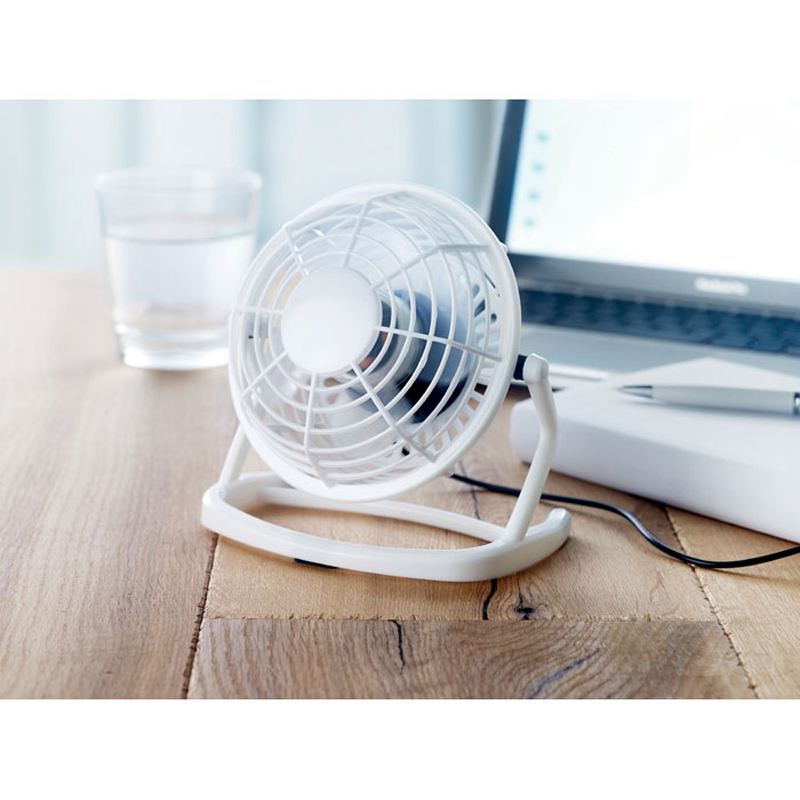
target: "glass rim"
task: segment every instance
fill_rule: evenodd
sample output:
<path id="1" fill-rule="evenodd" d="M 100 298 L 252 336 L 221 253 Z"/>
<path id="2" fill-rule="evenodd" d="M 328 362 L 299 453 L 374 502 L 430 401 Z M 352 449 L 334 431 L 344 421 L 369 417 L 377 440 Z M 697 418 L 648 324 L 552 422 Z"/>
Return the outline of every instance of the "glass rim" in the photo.
<path id="1" fill-rule="evenodd" d="M 130 194 L 140 195 L 145 194 L 183 195 L 246 193 L 254 193 L 260 189 L 262 180 L 259 174 L 245 169 L 235 168 L 153 166 L 144 166 L 114 170 L 101 173 L 94 179 L 94 186 L 97 193 Z"/>

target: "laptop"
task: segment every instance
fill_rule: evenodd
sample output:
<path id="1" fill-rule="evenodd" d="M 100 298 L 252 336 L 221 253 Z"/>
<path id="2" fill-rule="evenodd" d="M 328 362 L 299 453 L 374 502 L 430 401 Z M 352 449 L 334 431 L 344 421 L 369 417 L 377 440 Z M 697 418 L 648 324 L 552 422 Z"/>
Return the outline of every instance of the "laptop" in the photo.
<path id="1" fill-rule="evenodd" d="M 550 360 L 552 374 L 563 385 L 710 355 L 800 376 L 800 102 L 740 103 L 661 101 L 514 101 L 507 103 L 489 221 L 498 238 L 505 243 L 519 283 L 523 323 L 521 352 L 536 352 Z"/>

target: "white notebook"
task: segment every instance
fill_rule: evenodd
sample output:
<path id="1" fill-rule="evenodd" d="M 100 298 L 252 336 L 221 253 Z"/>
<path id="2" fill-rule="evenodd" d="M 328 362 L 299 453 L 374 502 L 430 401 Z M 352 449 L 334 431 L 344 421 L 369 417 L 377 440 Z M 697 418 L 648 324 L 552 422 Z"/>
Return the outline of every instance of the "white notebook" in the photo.
<path id="1" fill-rule="evenodd" d="M 615 387 L 627 384 L 671 383 L 771 388 L 800 391 L 800 378 L 724 361 L 705 358 L 623 375 L 602 383 L 572 388 L 554 394 L 559 416 L 559 435 L 553 470 L 794 541 L 800 541 L 800 420 L 797 416 L 689 408 L 663 404 L 619 393 Z M 527 462 L 531 459 L 538 436 L 538 425 L 531 400 L 524 400 L 513 408 L 511 422 L 511 444 L 516 455 Z"/>

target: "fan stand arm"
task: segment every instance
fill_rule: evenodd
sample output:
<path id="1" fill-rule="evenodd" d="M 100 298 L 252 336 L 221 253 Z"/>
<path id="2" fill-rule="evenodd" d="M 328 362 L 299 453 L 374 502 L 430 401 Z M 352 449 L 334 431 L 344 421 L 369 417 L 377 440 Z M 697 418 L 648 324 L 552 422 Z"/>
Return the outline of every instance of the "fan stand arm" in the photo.
<path id="1" fill-rule="evenodd" d="M 557 436 L 557 416 L 549 379 L 549 366 L 547 361 L 538 355 L 532 354 L 527 357 L 523 369 L 523 379 L 528 387 L 535 407 L 540 428 L 539 440 L 533 459 L 516 504 L 507 523 L 503 539 L 507 541 L 520 541 L 525 538 L 537 506 L 539 502 L 555 451 Z"/>
<path id="2" fill-rule="evenodd" d="M 542 523 L 529 527 L 547 475 L 555 446 L 557 421 L 548 376 L 547 361 L 533 354 L 526 360 L 523 377 L 528 386 L 539 417 L 541 430 L 537 450 L 517 503 L 505 527 L 455 513 L 399 501 L 385 501 L 356 503 L 330 500 L 289 487 L 274 473 L 240 474 L 251 446 L 240 426 L 236 432 L 218 482 L 208 489 L 203 496 L 201 519 L 206 528 L 246 545 L 285 556 L 326 565 L 393 576 L 445 581 L 477 581 L 500 577 L 523 569 L 547 557 L 562 545 L 569 535 L 569 513 L 563 509 L 554 509 Z M 251 515 L 244 509 L 259 502 L 279 505 L 347 512 L 409 521 L 447 529 L 485 540 L 486 544 L 450 550 L 388 547 L 335 540 L 291 530 Z"/>

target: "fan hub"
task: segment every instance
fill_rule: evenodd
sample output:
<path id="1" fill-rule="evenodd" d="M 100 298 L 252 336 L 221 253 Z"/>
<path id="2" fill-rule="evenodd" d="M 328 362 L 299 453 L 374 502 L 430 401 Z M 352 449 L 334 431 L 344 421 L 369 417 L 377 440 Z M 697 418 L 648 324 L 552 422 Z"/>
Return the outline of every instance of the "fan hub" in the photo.
<path id="1" fill-rule="evenodd" d="M 380 322 L 381 307 L 379 299 L 365 277 L 357 270 L 338 267 L 317 269 L 304 277 L 291 294 L 282 316 L 281 329 L 282 342 L 288 356 L 296 366 L 313 374 L 330 375 L 346 372 L 361 361 L 371 350 L 378 335 L 377 327 Z"/>

